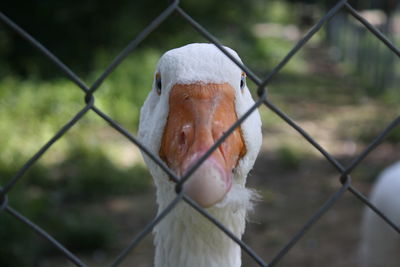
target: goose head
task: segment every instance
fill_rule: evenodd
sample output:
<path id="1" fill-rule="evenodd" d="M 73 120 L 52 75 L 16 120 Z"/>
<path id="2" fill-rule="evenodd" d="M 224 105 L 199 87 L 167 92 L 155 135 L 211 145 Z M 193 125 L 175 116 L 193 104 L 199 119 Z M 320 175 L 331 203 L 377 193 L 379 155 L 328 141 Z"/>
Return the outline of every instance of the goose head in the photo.
<path id="1" fill-rule="evenodd" d="M 254 103 L 246 84 L 245 75 L 240 68 L 216 47 L 212 44 L 190 44 L 185 46 L 168 51 L 160 58 L 154 76 L 153 87 L 146 100 L 141 110 L 139 130 L 139 138 L 150 151 L 161 158 L 179 177 L 185 174 L 231 125 L 251 107 Z M 245 188 L 246 177 L 253 165 L 261 145 L 261 121 L 257 109 L 210 155 L 184 184 L 183 189 L 187 195 L 204 208 L 221 207 L 232 204 L 249 203 L 251 192 Z M 144 154 L 144 158 L 154 179 L 157 190 L 157 200 L 161 209 L 176 196 L 174 189 L 175 184 L 168 178 L 166 173 L 155 163 Z M 239 56 L 232 49 L 225 47 L 228 52 L 240 62 Z"/>

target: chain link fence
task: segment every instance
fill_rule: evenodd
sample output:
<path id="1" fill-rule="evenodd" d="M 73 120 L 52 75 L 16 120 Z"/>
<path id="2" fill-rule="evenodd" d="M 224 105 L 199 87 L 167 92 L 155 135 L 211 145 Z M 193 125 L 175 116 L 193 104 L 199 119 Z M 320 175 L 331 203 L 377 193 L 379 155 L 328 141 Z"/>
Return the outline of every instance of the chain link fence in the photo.
<path id="1" fill-rule="evenodd" d="M 10 206 L 7 196 L 16 184 L 47 150 L 84 116 L 90 111 L 94 112 L 108 123 L 117 131 L 137 146 L 160 166 L 176 184 L 176 198 L 145 227 L 115 259 L 111 266 L 117 266 L 122 263 L 125 258 L 180 201 L 184 201 L 208 219 L 235 242 L 260 266 L 275 266 L 288 252 L 327 211 L 346 193 L 351 194 L 374 211 L 396 231 L 400 234 L 400 228 L 371 203 L 365 196 L 352 185 L 351 174 L 370 152 L 377 148 L 389 133 L 400 124 L 400 116 L 391 122 L 348 166 L 344 166 L 340 163 L 293 120 L 269 100 L 267 87 L 270 82 L 291 59 L 321 28 L 328 21 L 343 9 L 356 19 L 391 50 L 396 55 L 400 58 L 400 50 L 387 39 L 383 34 L 364 19 L 346 0 L 338 1 L 298 42 L 279 64 L 263 79 L 254 74 L 249 68 L 239 62 L 228 53 L 217 39 L 201 25 L 181 8 L 178 0 L 172 2 L 167 8 L 130 42 L 91 86 L 87 86 L 78 76 L 44 46 L 0 11 L 0 20 L 16 33 L 29 42 L 51 61 L 74 83 L 84 92 L 84 105 L 69 122 L 64 125 L 37 153 L 26 162 L 8 182 L 0 187 L 0 216 L 6 216 L 5 212 L 22 222 L 57 248 L 69 261 L 77 266 L 87 266 L 84 262 L 65 247 L 39 226 Z M 247 75 L 258 87 L 257 92 L 258 98 L 254 105 L 237 121 L 183 177 L 177 177 L 158 156 L 151 153 L 135 137 L 102 111 L 96 107 L 94 93 L 121 62 L 154 30 L 173 13 L 177 13 L 210 42 L 215 44 L 222 52 L 244 71 Z M 214 150 L 256 109 L 264 105 L 275 113 L 291 127 L 297 131 L 312 146 L 319 151 L 328 162 L 337 170 L 338 180 L 341 186 L 307 221 L 273 258 L 267 261 L 256 254 L 254 250 L 229 231 L 226 227 L 184 194 L 181 189 L 183 184 L 189 179 L 191 175 Z"/>

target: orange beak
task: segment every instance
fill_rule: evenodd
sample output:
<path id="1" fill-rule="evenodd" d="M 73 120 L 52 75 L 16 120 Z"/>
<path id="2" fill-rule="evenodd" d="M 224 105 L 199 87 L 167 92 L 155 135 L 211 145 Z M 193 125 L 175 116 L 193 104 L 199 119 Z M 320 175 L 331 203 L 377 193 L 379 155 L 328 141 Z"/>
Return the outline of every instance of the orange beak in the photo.
<path id="1" fill-rule="evenodd" d="M 199 159 L 221 136 L 237 119 L 235 108 L 235 90 L 228 84 L 176 84 L 171 90 L 169 100 L 169 112 L 162 139 L 159 155 L 167 164 L 171 168 L 180 176 L 186 173 Z M 242 156 L 247 152 L 240 129 L 238 127 L 202 164 L 184 184 L 183 189 L 188 196 L 203 207 L 209 207 L 221 201 L 231 188 L 233 176 L 233 170 Z"/>

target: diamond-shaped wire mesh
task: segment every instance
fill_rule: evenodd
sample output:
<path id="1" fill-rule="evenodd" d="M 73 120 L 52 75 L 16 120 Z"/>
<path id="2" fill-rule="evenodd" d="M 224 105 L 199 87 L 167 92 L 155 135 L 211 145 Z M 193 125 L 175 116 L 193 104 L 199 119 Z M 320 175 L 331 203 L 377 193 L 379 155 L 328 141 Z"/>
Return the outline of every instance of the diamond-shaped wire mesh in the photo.
<path id="1" fill-rule="evenodd" d="M 395 46 L 378 30 L 362 17 L 346 0 L 341 0 L 327 12 L 292 49 L 284 58 L 264 79 L 260 78 L 246 66 L 240 63 L 227 52 L 216 38 L 181 8 L 178 1 L 173 1 L 168 7 L 128 44 L 93 84 L 89 87 L 71 70 L 45 47 L 26 32 L 4 14 L 0 12 L 0 20 L 36 48 L 62 71 L 73 82 L 83 91 L 85 104 L 82 109 L 51 138 L 33 157 L 28 160 L 8 182 L 0 188 L 0 216 L 5 216 L 4 211 L 24 223 L 52 244 L 66 257 L 77 266 L 86 266 L 80 259 L 56 240 L 52 236 L 9 205 L 7 195 L 12 193 L 13 187 L 46 151 L 72 127 L 91 110 L 107 122 L 117 131 L 137 146 L 161 167 L 176 184 L 177 195 L 175 199 L 147 225 L 115 259 L 111 266 L 118 266 L 126 257 L 179 202 L 184 201 L 209 220 L 235 242 L 260 266 L 275 266 L 287 253 L 307 232 L 347 191 L 368 206 L 400 234 L 400 229 L 378 209 L 361 193 L 352 184 L 350 174 L 362 162 L 364 158 L 380 144 L 388 134 L 400 124 L 400 116 L 392 121 L 367 147 L 364 151 L 354 158 L 353 162 L 347 166 L 342 165 L 313 138 L 293 120 L 276 106 L 268 97 L 267 85 L 291 59 L 321 28 L 328 21 L 340 11 L 345 10 L 361 23 L 396 55 L 400 57 L 400 50 Z M 95 98 L 93 94 L 121 62 L 154 30 L 167 18 L 173 13 L 177 13 L 210 42 L 215 44 L 222 52 L 244 71 L 247 75 L 258 87 L 258 99 L 252 107 L 241 117 L 230 128 L 186 174 L 179 178 L 174 174 L 158 156 L 154 155 L 131 134 L 101 110 L 95 106 Z M 304 224 L 290 239 L 277 254 L 267 261 L 256 254 L 254 250 L 228 230 L 228 229 L 205 210 L 189 198 L 180 190 L 183 184 L 208 156 L 256 109 L 263 105 L 266 106 L 300 134 L 309 144 L 319 151 L 328 162 L 337 170 L 338 180 L 342 185 Z"/>

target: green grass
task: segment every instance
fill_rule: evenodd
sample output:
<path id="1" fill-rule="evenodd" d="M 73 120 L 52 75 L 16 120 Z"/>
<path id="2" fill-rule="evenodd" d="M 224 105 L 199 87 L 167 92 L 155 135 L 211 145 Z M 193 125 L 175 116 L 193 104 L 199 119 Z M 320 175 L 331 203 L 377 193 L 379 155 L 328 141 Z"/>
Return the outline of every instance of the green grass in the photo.
<path id="1" fill-rule="evenodd" d="M 289 169 L 291 170 L 295 170 L 299 168 L 301 164 L 302 160 L 304 160 L 305 156 L 305 155 L 301 148 L 298 148 L 292 145 L 287 144 L 283 144 L 277 151 L 278 158 L 282 169 L 285 170 Z"/>
<path id="2" fill-rule="evenodd" d="M 34 78 L 22 79 L 15 77 L 6 77 L 0 80 L 0 131 L 2 135 L 0 142 L 2 149 L 0 160 L 7 163 L 12 162 L 21 155 L 30 155 L 36 150 L 79 111 L 84 107 L 84 95 L 78 87 L 67 79 L 61 79 L 49 81 L 42 81 Z M 96 98 L 95 105 L 105 112 L 129 130 L 136 132 L 140 108 L 152 84 L 153 72 L 159 53 L 152 51 L 145 51 L 141 53 L 137 53 L 128 58 L 104 83 L 95 94 Z M 99 119 L 95 116 L 85 115 L 82 123 L 76 126 L 80 131 L 80 135 L 90 137 L 92 129 L 84 126 L 99 125 Z M 96 72 L 91 76 L 96 77 L 101 73 Z"/>
<path id="3" fill-rule="evenodd" d="M 8 194 L 10 205 L 28 218 L 42 227 L 72 251 L 86 253 L 112 247 L 116 235 L 113 224 L 105 214 L 86 208 L 93 203 L 118 196 L 146 193 L 151 185 L 151 178 L 146 168 L 141 162 L 138 152 L 132 152 L 136 148 L 127 139 L 115 131 L 93 112 L 89 112 L 46 152 L 44 156 L 21 178 Z M 34 77 L 25 79 L 9 76 L 0 80 L 0 146 L 2 150 L 0 154 L 0 186 L 8 182 L 23 164 L 84 106 L 84 95 L 78 87 L 67 79 L 57 79 L 49 81 L 40 80 Z M 96 93 L 96 106 L 133 133 L 137 131 L 138 119 L 140 108 L 151 86 L 154 68 L 160 53 L 152 50 L 132 54 L 105 82 Z M 0 251 L 0 266 L 31 266 L 47 255 L 53 255 L 55 250 L 26 226 L 7 214 L 0 214 L 0 239 L 4 245 Z M 110 60 L 99 56 L 99 66 L 104 65 Z M 101 72 L 95 72 L 87 79 L 93 81 Z"/>

